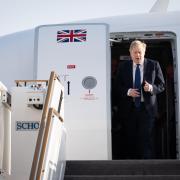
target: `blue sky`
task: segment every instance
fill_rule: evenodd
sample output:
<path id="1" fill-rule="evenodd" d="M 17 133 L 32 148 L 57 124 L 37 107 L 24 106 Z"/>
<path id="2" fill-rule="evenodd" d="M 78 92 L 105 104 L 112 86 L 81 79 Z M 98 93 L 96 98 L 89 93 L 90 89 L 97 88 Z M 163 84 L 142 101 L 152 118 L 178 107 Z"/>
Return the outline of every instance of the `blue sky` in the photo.
<path id="1" fill-rule="evenodd" d="M 37 26 L 45 24 L 56 24 L 78 20 L 101 17 L 111 16 L 125 14 L 144 13 L 149 11 L 156 0 L 134 0 L 136 1 L 128 0 L 90 0 L 86 1 L 82 0 L 30 0 L 0 0 L 0 21 L 1 25 L 0 32 L 0 36 L 28 29 L 31 29 Z M 170 0 L 170 2 L 168 10 L 176 10 L 180 9 L 180 0 Z"/>

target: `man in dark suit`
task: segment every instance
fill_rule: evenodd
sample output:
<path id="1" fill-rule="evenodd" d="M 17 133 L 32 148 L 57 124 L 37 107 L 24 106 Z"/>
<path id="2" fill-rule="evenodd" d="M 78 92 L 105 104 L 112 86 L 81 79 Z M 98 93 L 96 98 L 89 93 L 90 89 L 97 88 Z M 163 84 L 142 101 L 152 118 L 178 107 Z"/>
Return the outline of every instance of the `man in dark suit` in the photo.
<path id="1" fill-rule="evenodd" d="M 131 43 L 129 51 L 130 51 L 131 60 L 125 62 L 119 67 L 117 79 L 117 90 L 119 101 L 119 108 L 121 121 L 123 120 L 125 130 L 127 146 L 126 152 L 126 158 L 135 159 L 148 159 L 153 158 L 152 153 L 152 132 L 156 115 L 157 115 L 157 104 L 156 95 L 164 90 L 165 83 L 162 72 L 160 66 L 158 62 L 150 59 L 145 58 L 146 44 L 138 40 L 136 40 Z"/>

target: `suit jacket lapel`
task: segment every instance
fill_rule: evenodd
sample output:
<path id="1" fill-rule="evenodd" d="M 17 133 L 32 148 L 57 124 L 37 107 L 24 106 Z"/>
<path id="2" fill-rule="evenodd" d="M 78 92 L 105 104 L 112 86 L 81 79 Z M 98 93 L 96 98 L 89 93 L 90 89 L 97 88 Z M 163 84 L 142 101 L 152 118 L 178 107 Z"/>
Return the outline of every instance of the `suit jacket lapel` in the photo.
<path id="1" fill-rule="evenodd" d="M 147 59 L 145 57 L 144 61 L 144 65 L 143 76 L 143 83 L 144 81 L 144 80 L 148 79 L 146 78 L 147 76 Z"/>
<path id="2" fill-rule="evenodd" d="M 129 73 L 130 73 L 128 77 L 131 79 L 129 79 L 130 87 L 133 87 L 133 61 L 131 60 L 129 64 L 128 70 L 129 69 L 130 70 Z"/>

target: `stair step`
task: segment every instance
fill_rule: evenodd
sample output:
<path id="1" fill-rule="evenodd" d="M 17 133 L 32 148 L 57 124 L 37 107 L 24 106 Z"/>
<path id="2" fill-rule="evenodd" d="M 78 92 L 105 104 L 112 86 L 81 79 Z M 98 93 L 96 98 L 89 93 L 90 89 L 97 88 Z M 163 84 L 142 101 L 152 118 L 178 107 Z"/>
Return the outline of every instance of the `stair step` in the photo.
<path id="1" fill-rule="evenodd" d="M 77 176 L 79 175 L 75 176 L 76 175 L 70 176 L 71 175 L 67 176 L 67 174 L 64 179 L 65 180 L 180 180 L 180 175 L 125 175 L 121 176 L 119 175 L 120 176 L 113 175 L 115 176 L 111 175 L 105 176 L 106 175 L 90 176 L 85 175 Z"/>
<path id="2" fill-rule="evenodd" d="M 180 175 L 180 161 L 178 160 L 115 160 L 111 161 L 67 161 L 66 164 L 66 168 L 65 175 L 102 175 L 153 175 Z"/>

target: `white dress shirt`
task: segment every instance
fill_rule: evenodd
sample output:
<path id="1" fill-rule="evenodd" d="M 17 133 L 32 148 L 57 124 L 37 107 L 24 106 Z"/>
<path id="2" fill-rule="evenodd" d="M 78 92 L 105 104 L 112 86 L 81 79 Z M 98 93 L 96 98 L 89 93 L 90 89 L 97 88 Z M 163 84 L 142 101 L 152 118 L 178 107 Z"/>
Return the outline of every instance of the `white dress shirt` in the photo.
<path id="1" fill-rule="evenodd" d="M 143 83 L 143 79 L 144 69 L 144 63 L 141 63 L 139 66 L 140 70 L 141 80 L 141 85 Z M 136 69 L 137 65 L 137 64 L 133 62 L 133 88 L 134 88 L 135 74 Z M 142 92 L 142 88 L 141 90 L 141 102 L 144 102 L 143 93 Z M 153 88 L 151 84 L 149 87 L 149 90 L 151 93 Z M 127 93 L 128 96 L 130 96 L 130 90 L 132 89 L 129 89 Z"/>

